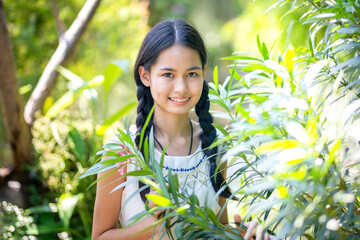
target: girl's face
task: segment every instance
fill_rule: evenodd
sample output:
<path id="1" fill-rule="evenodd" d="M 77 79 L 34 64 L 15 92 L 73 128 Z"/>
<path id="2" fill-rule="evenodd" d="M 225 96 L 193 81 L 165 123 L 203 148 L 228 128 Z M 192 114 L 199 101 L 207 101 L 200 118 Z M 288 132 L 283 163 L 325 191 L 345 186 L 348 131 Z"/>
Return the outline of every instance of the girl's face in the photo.
<path id="1" fill-rule="evenodd" d="M 194 107 L 199 100 L 202 92 L 204 78 L 205 68 L 203 70 L 199 54 L 196 50 L 189 47 L 181 45 L 174 45 L 160 52 L 156 63 L 152 65 L 150 72 L 146 71 L 143 67 L 140 67 L 139 71 L 141 79 L 144 85 L 150 88 L 151 93 L 155 103 L 156 103 L 155 112 L 157 113 L 168 114 L 187 115 L 190 110 Z"/>

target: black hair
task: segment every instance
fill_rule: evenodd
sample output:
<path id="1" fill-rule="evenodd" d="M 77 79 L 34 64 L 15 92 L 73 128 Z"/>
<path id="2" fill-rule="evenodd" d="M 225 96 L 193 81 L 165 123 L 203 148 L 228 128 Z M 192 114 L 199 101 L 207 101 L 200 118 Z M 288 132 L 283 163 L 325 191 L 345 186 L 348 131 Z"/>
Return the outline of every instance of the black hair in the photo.
<path id="1" fill-rule="evenodd" d="M 204 43 L 197 30 L 191 25 L 180 19 L 162 21 L 154 26 L 148 33 L 145 38 L 140 49 L 135 65 L 134 72 L 134 76 L 137 86 L 137 96 L 138 100 L 136 124 L 137 129 L 137 133 L 141 132 L 152 107 L 154 103 L 149 87 L 146 87 L 142 82 L 139 73 L 139 69 L 142 65 L 146 71 L 150 71 L 151 66 L 156 63 L 158 57 L 160 52 L 176 44 L 187 46 L 197 51 L 199 54 L 203 69 L 207 59 L 207 55 Z M 202 129 L 202 132 L 200 137 L 203 151 L 210 163 L 210 177 L 213 188 L 217 192 L 225 182 L 221 173 L 216 171 L 217 166 L 216 161 L 217 151 L 217 147 L 210 147 L 216 137 L 216 130 L 212 124 L 213 119 L 209 111 L 210 104 L 208 94 L 209 91 L 207 82 L 204 80 L 202 93 L 200 98 L 195 107 L 195 111 L 199 119 L 199 123 Z M 220 194 L 228 199 L 232 195 L 230 190 L 227 186 Z M 153 123 L 152 117 L 145 131 L 145 137 L 149 135 L 151 127 Z M 147 188 L 139 193 L 145 202 L 145 194 L 149 192 L 149 188 Z M 140 142 L 139 134 L 136 134 L 135 142 L 139 148 Z M 144 186 L 140 181 L 139 183 L 140 187 Z M 144 155 L 143 149 L 140 149 Z"/>

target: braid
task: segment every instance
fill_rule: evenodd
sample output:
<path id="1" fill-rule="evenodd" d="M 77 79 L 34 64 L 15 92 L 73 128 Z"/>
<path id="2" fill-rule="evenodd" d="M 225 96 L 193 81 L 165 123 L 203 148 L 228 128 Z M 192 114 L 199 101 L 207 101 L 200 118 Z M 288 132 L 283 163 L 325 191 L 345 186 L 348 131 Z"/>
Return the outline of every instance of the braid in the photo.
<path id="1" fill-rule="evenodd" d="M 214 141 L 216 137 L 216 129 L 212 124 L 213 120 L 211 114 L 209 113 L 210 105 L 208 94 L 209 91 L 208 84 L 204 81 L 202 93 L 200 98 L 198 102 L 195 107 L 195 111 L 199 119 L 199 123 L 202 129 L 202 132 L 200 136 L 203 151 L 206 156 L 209 157 L 210 165 L 210 179 L 213 186 L 215 192 L 218 192 L 222 185 L 226 183 L 224 179 L 222 174 L 216 171 L 217 165 L 216 163 L 217 147 L 208 148 Z M 221 192 L 222 197 L 229 198 L 232 194 L 228 186 Z"/>
<path id="2" fill-rule="evenodd" d="M 149 88 L 144 86 L 143 84 L 139 84 L 137 91 L 138 104 L 137 109 L 137 116 L 136 121 L 137 133 L 140 133 L 142 130 L 148 116 L 154 103 Z M 151 118 L 149 123 L 145 132 L 145 137 L 149 134 L 151 126 L 152 126 L 152 118 Z M 135 140 L 136 145 L 139 147 L 140 143 L 140 136 L 137 134 Z"/>
<path id="3" fill-rule="evenodd" d="M 148 116 L 154 103 L 152 98 L 151 93 L 149 88 L 144 86 L 141 82 L 138 86 L 137 91 L 138 104 L 137 109 L 137 113 L 136 124 L 137 130 L 135 140 L 135 142 L 138 148 L 140 145 L 140 135 L 137 133 L 141 133 L 142 130 Z M 140 192 L 141 199 L 145 202 L 147 198 L 144 196 L 150 192 L 150 188 L 148 187 L 146 188 Z M 152 116 L 147 127 L 145 131 L 145 136 L 143 137 L 149 136 L 150 130 L 153 123 L 153 118 Z M 139 188 L 143 187 L 146 184 L 143 184 L 140 180 L 139 182 Z M 143 146 L 140 150 L 143 156 L 145 156 L 144 153 L 144 148 Z"/>

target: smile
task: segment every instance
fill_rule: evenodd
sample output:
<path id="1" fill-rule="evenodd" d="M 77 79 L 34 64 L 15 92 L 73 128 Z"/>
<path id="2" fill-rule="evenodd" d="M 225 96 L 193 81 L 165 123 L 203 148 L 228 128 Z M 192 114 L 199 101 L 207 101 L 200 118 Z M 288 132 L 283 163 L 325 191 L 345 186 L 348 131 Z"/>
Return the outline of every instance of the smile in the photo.
<path id="1" fill-rule="evenodd" d="M 188 101 L 190 98 L 190 97 L 186 98 L 180 98 L 182 99 L 176 98 L 170 98 L 170 100 L 181 103 L 184 102 Z"/>

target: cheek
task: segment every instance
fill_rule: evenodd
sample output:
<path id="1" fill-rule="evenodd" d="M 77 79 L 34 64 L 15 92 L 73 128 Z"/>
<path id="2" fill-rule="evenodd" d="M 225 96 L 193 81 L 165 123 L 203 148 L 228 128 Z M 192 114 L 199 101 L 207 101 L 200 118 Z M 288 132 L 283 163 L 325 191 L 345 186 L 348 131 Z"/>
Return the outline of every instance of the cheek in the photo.
<path id="1" fill-rule="evenodd" d="M 199 84 L 199 82 L 195 84 L 193 84 L 192 88 L 193 92 L 193 96 L 196 96 L 197 99 L 196 100 L 197 103 L 200 98 L 202 93 L 203 87 L 203 82 L 202 80 Z"/>
<path id="2" fill-rule="evenodd" d="M 203 81 L 197 81 L 199 82 L 195 82 L 192 87 L 192 89 L 194 90 L 194 94 L 196 91 L 196 94 L 201 96 L 202 91 L 203 87 Z"/>
<path id="3" fill-rule="evenodd" d="M 167 89 L 163 86 L 165 85 L 159 84 L 157 84 L 156 87 L 150 87 L 150 91 L 153 98 L 155 99 L 159 99 L 166 98 L 167 96 Z"/>

